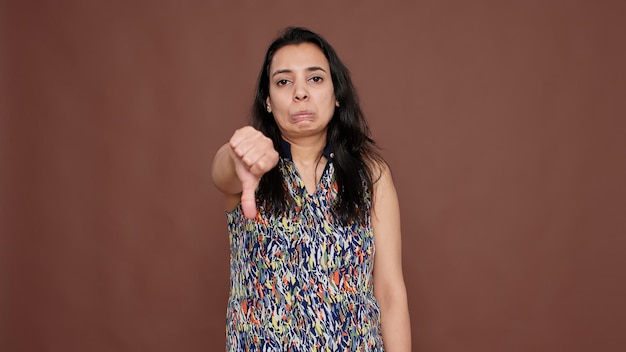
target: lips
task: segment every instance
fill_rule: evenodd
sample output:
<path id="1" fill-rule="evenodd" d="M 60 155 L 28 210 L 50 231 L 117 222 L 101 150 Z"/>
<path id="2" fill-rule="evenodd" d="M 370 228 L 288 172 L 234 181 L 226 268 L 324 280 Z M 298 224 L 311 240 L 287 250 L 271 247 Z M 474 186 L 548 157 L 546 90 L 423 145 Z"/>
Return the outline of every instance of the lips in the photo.
<path id="1" fill-rule="evenodd" d="M 291 117 L 292 119 L 297 121 L 302 120 L 309 120 L 313 118 L 315 116 L 313 112 L 307 111 L 301 111 L 291 115 Z"/>

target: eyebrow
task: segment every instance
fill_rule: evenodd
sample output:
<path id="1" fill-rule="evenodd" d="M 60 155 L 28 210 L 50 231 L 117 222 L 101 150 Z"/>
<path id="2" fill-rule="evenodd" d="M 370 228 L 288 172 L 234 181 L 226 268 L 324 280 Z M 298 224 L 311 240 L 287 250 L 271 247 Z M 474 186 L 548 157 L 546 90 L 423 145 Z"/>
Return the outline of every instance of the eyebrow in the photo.
<path id="1" fill-rule="evenodd" d="M 272 77 L 274 77 L 276 75 L 283 73 L 292 73 L 293 71 L 289 69 L 279 69 L 272 73 Z M 306 71 L 311 72 L 320 70 L 326 73 L 326 69 L 325 71 L 322 67 L 316 66 L 313 66 L 306 68 Z"/>

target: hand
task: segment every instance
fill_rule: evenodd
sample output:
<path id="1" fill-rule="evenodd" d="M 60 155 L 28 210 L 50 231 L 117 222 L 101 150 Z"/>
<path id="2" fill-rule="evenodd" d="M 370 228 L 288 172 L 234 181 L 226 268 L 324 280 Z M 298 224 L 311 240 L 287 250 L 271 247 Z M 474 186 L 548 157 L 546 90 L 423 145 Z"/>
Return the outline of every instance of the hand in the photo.
<path id="1" fill-rule="evenodd" d="M 235 171 L 242 185 L 241 205 L 245 216 L 251 219 L 255 217 L 257 212 L 255 193 L 261 177 L 267 172 L 277 165 L 279 157 L 278 153 L 274 148 L 272 140 L 264 135 L 259 131 L 250 126 L 246 126 L 236 131 L 230 139 L 230 154 L 235 166 Z"/>

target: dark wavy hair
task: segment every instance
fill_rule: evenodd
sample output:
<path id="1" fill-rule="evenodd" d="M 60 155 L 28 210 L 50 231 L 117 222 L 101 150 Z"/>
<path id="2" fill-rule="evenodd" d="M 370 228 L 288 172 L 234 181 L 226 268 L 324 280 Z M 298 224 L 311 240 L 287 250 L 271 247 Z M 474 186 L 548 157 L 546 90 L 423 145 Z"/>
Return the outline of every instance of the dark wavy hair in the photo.
<path id="1" fill-rule="evenodd" d="M 372 138 L 364 115 L 360 107 L 358 96 L 347 67 L 342 63 L 332 46 L 321 36 L 305 28 L 297 27 L 287 27 L 269 46 L 258 78 L 255 98 L 252 109 L 252 125 L 272 140 L 275 148 L 283 158 L 281 133 L 271 113 L 267 112 L 266 99 L 269 95 L 270 75 L 269 69 L 274 55 L 281 47 L 305 43 L 312 43 L 319 47 L 329 63 L 335 96 L 339 104 L 327 128 L 327 143 L 332 146 L 334 154 L 335 180 L 338 187 L 338 195 L 332 206 L 335 219 L 345 224 L 354 222 L 358 223 L 366 221 L 369 199 L 373 192 L 373 185 L 380 175 L 371 167 L 383 161 Z M 257 193 L 260 207 L 274 215 L 279 216 L 292 208 L 294 201 L 285 187 L 283 178 L 277 166 L 268 172 L 261 178 Z"/>

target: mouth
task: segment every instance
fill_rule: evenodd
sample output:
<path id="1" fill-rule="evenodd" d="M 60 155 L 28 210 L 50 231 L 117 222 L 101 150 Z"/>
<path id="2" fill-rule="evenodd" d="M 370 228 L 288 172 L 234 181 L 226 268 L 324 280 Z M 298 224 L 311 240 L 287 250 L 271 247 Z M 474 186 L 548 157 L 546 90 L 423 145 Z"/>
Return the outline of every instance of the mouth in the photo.
<path id="1" fill-rule="evenodd" d="M 307 111 L 301 111 L 291 115 L 292 120 L 296 121 L 309 120 L 313 119 L 315 115 L 314 114 L 313 112 Z"/>

